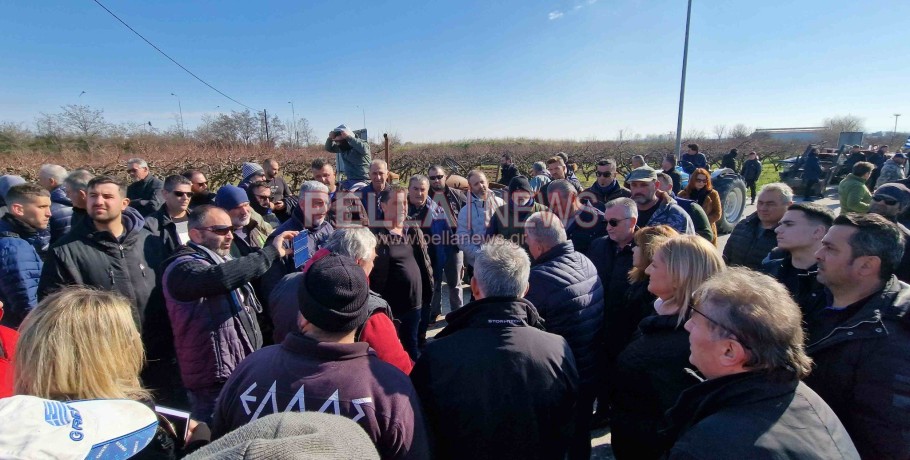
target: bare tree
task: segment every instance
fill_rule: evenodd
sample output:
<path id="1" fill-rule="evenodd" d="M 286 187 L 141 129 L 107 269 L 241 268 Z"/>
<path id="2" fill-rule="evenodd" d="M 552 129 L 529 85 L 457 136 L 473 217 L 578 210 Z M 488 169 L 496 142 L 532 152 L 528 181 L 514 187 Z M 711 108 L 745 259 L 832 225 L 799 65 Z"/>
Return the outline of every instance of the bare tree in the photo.
<path id="1" fill-rule="evenodd" d="M 741 123 L 736 125 L 730 130 L 729 135 L 731 138 L 739 140 L 747 138 L 753 133 L 753 129 Z"/>
<path id="2" fill-rule="evenodd" d="M 726 125 L 715 125 L 713 128 L 713 132 L 717 137 L 718 141 L 719 140 L 723 139 L 726 133 L 727 129 Z"/>
<path id="3" fill-rule="evenodd" d="M 89 106 L 71 104 L 62 107 L 63 112 L 57 115 L 58 123 L 68 131 L 87 137 L 95 137 L 101 135 L 108 127 L 103 115 L 103 110 L 90 108 Z"/>
<path id="4" fill-rule="evenodd" d="M 823 123 L 826 129 L 837 135 L 841 132 L 851 132 L 864 131 L 864 119 L 854 115 L 848 114 L 849 115 L 837 116 L 826 118 Z"/>

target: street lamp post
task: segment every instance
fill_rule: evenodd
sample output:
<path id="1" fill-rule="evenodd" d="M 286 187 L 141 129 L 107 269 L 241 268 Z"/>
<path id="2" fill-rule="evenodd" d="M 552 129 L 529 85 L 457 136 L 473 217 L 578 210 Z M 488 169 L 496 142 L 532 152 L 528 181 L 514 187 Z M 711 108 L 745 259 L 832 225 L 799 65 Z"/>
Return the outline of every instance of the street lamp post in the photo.
<path id="1" fill-rule="evenodd" d="M 185 132 L 184 121 L 182 111 L 182 104 L 180 99 L 179 96 L 172 92 L 171 95 L 177 98 L 180 117 L 180 125 L 181 135 L 185 136 Z"/>
<path id="2" fill-rule="evenodd" d="M 294 105 L 292 101 L 288 101 L 292 108 L 292 121 L 294 129 L 294 137 L 292 140 L 295 148 L 297 148 L 299 143 L 298 129 L 297 128 L 295 110 Z"/>
<path id="3" fill-rule="evenodd" d="M 683 115 L 684 100 L 688 49 L 692 0 L 688 0 L 684 48 L 684 52 L 682 70 L 680 95 L 679 99 L 678 120 L 676 134 L 676 153 L 677 159 L 681 158 L 681 135 Z"/>
<path id="4" fill-rule="evenodd" d="M 363 128 L 366 132 L 366 125 L 365 110 L 363 107 L 358 105 L 354 107 L 361 108 L 363 117 Z"/>
<path id="5" fill-rule="evenodd" d="M 898 118 L 902 115 L 898 113 L 896 113 L 892 115 L 896 118 L 895 119 L 894 129 L 892 133 L 891 140 L 889 144 L 893 145 L 894 139 L 895 135 L 896 137 L 897 130 Z M 898 149 L 894 151 L 900 151 L 900 149 Z"/>

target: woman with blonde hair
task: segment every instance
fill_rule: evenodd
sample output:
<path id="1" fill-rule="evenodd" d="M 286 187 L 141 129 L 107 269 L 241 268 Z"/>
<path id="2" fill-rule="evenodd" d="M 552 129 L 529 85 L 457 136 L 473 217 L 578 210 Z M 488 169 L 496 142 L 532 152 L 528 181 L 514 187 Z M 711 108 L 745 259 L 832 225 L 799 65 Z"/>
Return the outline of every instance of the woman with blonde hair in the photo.
<path id="1" fill-rule="evenodd" d="M 697 235 L 678 235 L 652 244 L 652 261 L 645 271 L 648 278 L 648 290 L 657 297 L 653 305 L 656 314 L 642 320 L 635 338 L 618 357 L 615 374 L 611 383 L 613 387 L 614 418 L 612 426 L 612 443 L 615 457 L 621 460 L 627 458 L 642 459 L 661 458 L 661 446 L 656 441 L 664 419 L 664 414 L 676 401 L 682 391 L 699 382 L 685 370 L 690 367 L 688 333 L 683 326 L 688 314 L 692 295 L 701 284 L 713 275 L 726 269 L 722 257 L 711 243 Z"/>
<path id="2" fill-rule="evenodd" d="M 60 290 L 46 298 L 27 315 L 19 330 L 20 336 L 16 352 L 15 391 L 17 395 L 27 395 L 61 401 L 93 399 L 131 399 L 153 407 L 151 395 L 142 388 L 139 377 L 145 357 L 142 341 L 134 322 L 130 301 L 116 293 L 79 287 L 73 287 Z M 159 427 L 154 440 L 134 458 L 173 458 L 176 435 L 169 423 L 159 417 Z"/>
<path id="3" fill-rule="evenodd" d="M 716 246 L 717 240 L 717 228 L 716 224 L 722 216 L 722 206 L 719 194 L 713 187 L 711 180 L 710 173 L 706 170 L 702 168 L 697 168 L 690 177 L 687 187 L 679 193 L 679 197 L 689 199 L 698 203 L 703 209 L 711 225 L 714 237 L 712 241 Z"/>

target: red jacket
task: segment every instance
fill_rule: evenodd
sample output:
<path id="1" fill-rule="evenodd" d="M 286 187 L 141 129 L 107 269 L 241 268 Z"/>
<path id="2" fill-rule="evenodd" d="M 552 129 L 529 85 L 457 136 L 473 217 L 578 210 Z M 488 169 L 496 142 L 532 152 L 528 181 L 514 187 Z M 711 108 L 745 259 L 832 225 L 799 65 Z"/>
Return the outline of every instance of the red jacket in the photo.
<path id="1" fill-rule="evenodd" d="M 0 398 L 2 398 L 13 395 L 13 359 L 18 339 L 18 334 L 15 330 L 0 325 L 0 349 L 2 349 L 0 360 Z M 2 309 L 0 309 L 0 317 L 2 317 Z"/>

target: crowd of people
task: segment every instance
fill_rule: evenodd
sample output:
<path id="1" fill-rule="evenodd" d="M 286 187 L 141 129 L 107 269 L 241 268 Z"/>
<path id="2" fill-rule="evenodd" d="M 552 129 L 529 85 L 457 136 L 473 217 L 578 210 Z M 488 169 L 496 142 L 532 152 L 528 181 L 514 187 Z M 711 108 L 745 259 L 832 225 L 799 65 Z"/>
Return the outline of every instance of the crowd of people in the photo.
<path id="1" fill-rule="evenodd" d="M 591 430 L 609 425 L 615 458 L 910 458 L 910 298 L 907 226 L 902 225 L 910 191 L 883 168 L 875 193 L 858 190 L 873 168 L 858 161 L 840 190 L 849 207 L 836 216 L 827 206 L 795 200 L 789 186 L 774 182 L 757 190 L 757 211 L 737 224 L 722 252 L 716 247 L 722 203 L 712 185 L 707 158 L 694 143 L 679 160 L 669 155 L 656 170 L 639 158 L 624 178 L 611 158 L 595 163 L 596 182 L 585 189 L 564 152 L 534 164 L 526 177 L 505 154 L 496 187 L 480 169 L 466 174 L 467 190 L 457 188 L 441 164 L 394 184 L 386 162 L 371 157 L 369 146 L 343 125 L 330 132 L 324 148 L 336 157 L 313 160 L 310 178 L 293 193 L 275 160 L 240 165 L 242 181 L 212 190 L 200 169 L 158 179 L 143 159 L 128 160 L 125 172 L 133 182 L 56 165 L 42 166 L 37 184 L 15 176 L 0 176 L 0 399 L 0 410 L 25 396 L 64 403 L 79 400 L 133 400 L 147 409 L 166 406 L 190 413 L 185 432 L 159 412 L 157 426 L 133 447 L 137 458 L 210 458 L 254 437 L 283 438 L 257 447 L 260 456 L 276 458 L 290 446 L 326 445 L 326 452 L 370 458 L 591 458 Z M 334 419 L 283 417 L 288 412 L 319 412 L 350 419 L 361 433 Z M 754 151 L 741 169 L 756 199 Z M 691 165 L 688 185 L 680 185 L 676 164 Z M 721 166 L 736 170 L 736 151 L 724 156 Z M 428 331 L 439 322 L 446 297 L 444 327 L 431 337 Z"/>

